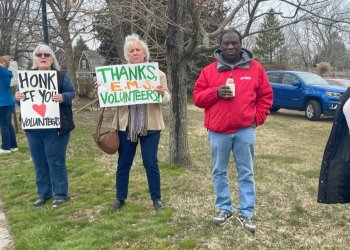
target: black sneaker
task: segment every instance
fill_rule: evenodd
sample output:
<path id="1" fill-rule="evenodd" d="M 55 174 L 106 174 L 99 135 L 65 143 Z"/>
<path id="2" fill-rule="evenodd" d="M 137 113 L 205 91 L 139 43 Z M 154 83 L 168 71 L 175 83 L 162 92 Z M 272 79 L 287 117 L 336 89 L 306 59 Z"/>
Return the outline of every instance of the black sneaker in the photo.
<path id="1" fill-rule="evenodd" d="M 38 198 L 33 204 L 33 206 L 42 206 L 51 198 L 44 198 L 46 199 L 40 198 Z"/>
<path id="2" fill-rule="evenodd" d="M 255 233 L 256 229 L 256 226 L 252 220 L 253 219 L 240 215 L 237 219 L 240 223 L 242 227 L 246 230 L 251 233 Z"/>
<path id="3" fill-rule="evenodd" d="M 219 211 L 213 218 L 213 222 L 217 224 L 222 225 L 231 219 L 233 214 L 234 213 L 230 212 Z"/>
<path id="4" fill-rule="evenodd" d="M 115 201 L 110 208 L 113 210 L 115 210 L 119 209 L 125 204 L 125 200 L 115 200 Z"/>
<path id="5" fill-rule="evenodd" d="M 154 202 L 153 200 L 153 205 L 156 211 L 161 210 L 159 209 L 164 209 L 164 206 L 160 200 L 155 200 Z"/>
<path id="6" fill-rule="evenodd" d="M 67 201 L 69 199 L 55 198 L 52 203 L 52 207 L 54 208 L 57 207 Z"/>

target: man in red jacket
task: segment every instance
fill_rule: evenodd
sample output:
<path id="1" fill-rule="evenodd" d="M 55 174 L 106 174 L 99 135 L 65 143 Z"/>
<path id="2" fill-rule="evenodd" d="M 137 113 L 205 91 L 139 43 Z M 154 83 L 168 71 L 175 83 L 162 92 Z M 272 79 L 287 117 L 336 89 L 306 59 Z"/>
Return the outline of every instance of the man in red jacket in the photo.
<path id="1" fill-rule="evenodd" d="M 208 130 L 208 137 L 211 149 L 212 167 L 212 178 L 216 196 L 215 206 L 219 210 L 212 220 L 218 224 L 223 224 L 233 217 L 233 211 L 227 174 L 229 159 L 232 150 L 237 171 L 240 201 L 237 208 L 239 214 L 237 218 L 243 228 L 252 233 L 257 229 L 252 219 L 255 206 L 255 187 L 253 165 L 254 156 L 255 128 L 264 123 L 271 107 L 273 98 L 273 93 L 263 66 L 253 58 L 252 52 L 241 48 L 242 40 L 241 34 L 233 29 L 227 29 L 222 32 L 219 39 L 220 47 L 214 53 L 216 61 L 206 66 L 202 71 L 195 84 L 193 98 L 195 105 L 205 110 L 204 125 Z"/>

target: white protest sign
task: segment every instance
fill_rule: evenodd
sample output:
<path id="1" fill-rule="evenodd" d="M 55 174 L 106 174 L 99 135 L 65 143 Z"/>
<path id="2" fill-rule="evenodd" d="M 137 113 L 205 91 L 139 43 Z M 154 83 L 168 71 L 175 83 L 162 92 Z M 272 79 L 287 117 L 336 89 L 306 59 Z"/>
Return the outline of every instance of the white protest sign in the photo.
<path id="1" fill-rule="evenodd" d="M 98 94 L 100 105 L 102 107 L 120 106 L 127 105 L 151 103 L 161 103 L 162 99 L 162 96 L 154 90 L 160 83 L 158 63 L 143 63 L 141 64 L 135 64 L 117 65 L 97 67 L 96 72 L 97 82 L 99 83 Z"/>
<path id="2" fill-rule="evenodd" d="M 21 100 L 21 121 L 23 129 L 52 128 L 60 128 L 60 122 L 59 103 L 52 101 L 52 96 L 58 93 L 57 72 L 55 71 L 46 71 L 32 70 L 30 71 L 18 71 L 19 91 L 25 94 L 25 99 Z"/>

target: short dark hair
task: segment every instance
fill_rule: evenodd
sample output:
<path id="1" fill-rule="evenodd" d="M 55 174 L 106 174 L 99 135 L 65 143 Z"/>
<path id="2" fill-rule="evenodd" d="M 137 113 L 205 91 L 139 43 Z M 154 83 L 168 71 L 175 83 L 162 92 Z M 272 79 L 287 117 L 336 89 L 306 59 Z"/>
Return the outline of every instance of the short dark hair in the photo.
<path id="1" fill-rule="evenodd" d="M 227 28 L 229 29 L 224 29 L 221 33 L 219 37 L 219 44 L 221 44 L 222 40 L 222 38 L 225 34 L 230 33 L 236 33 L 238 35 L 240 44 L 242 44 L 242 37 L 239 31 L 238 31 L 234 28 Z"/>

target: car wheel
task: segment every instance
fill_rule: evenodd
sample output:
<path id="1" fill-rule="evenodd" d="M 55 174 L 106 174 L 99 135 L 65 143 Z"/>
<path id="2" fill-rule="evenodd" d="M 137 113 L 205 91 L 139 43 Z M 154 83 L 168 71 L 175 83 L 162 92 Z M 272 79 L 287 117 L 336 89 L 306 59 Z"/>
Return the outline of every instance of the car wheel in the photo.
<path id="1" fill-rule="evenodd" d="M 310 101 L 306 104 L 305 113 L 306 118 L 309 120 L 315 121 L 320 119 L 321 113 L 321 107 L 319 102 L 314 100 Z"/>
<path id="2" fill-rule="evenodd" d="M 277 112 L 280 108 L 275 107 L 271 107 L 270 110 L 272 112 Z"/>

